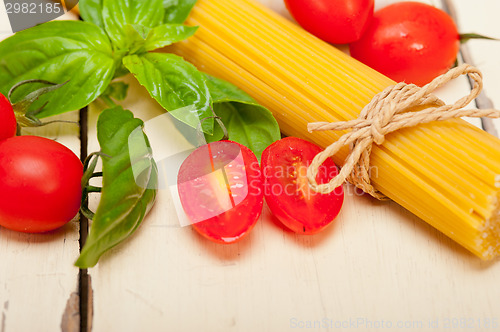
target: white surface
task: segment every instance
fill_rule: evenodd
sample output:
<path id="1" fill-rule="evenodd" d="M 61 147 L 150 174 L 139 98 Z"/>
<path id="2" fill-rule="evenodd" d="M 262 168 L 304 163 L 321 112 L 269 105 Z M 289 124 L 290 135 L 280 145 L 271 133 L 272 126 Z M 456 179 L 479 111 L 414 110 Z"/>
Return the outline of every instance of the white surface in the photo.
<path id="1" fill-rule="evenodd" d="M 283 331 L 296 330 L 319 331 L 365 331 L 388 330 L 421 331 L 500 331 L 500 263 L 483 263 L 459 246 L 394 203 L 381 203 L 367 197 L 354 195 L 352 187 L 346 186 L 346 197 L 343 210 L 334 224 L 316 236 L 302 236 L 286 231 L 273 222 L 266 207 L 260 220 L 249 237 L 234 245 L 223 246 L 207 242 L 189 227 L 180 228 L 168 190 L 160 191 L 156 205 L 143 224 L 129 240 L 103 256 L 97 266 L 89 270 L 92 280 L 94 303 L 93 332 L 132 331 Z M 78 251 L 78 225 L 76 221 L 50 235 L 24 235 L 0 229 L 0 332 L 37 331 L 58 331 L 66 303 L 77 284 L 77 270 L 72 266 Z M 481 0 L 481 4 L 468 0 L 455 0 L 460 12 L 460 23 L 464 30 L 500 35 L 500 27 L 497 23 L 498 0 Z M 485 74 L 485 88 L 498 107 L 500 49 L 493 42 L 482 48 L 483 40 L 471 44 L 477 64 Z M 145 121 L 163 112 L 140 86 L 133 84 L 125 105 Z M 438 92 L 447 102 L 467 94 L 467 82 L 461 79 Z M 78 148 L 77 131 L 66 133 L 45 133 L 51 137 L 57 136 L 71 147 Z M 97 150 L 94 125 L 98 113 L 90 110 L 90 152 Z M 286 13 L 281 0 L 260 0 L 279 12 Z M 175 132 L 164 145 L 175 144 Z"/>
<path id="2" fill-rule="evenodd" d="M 65 226 L 55 231 L 44 234 L 27 234 L 15 232 L 0 227 L 0 332 L 49 331 L 61 331 L 61 325 L 68 327 L 74 324 L 79 325 L 79 316 L 66 315 L 63 323 L 63 317 L 65 310 L 75 303 L 74 296 L 78 291 L 78 276 L 79 270 L 73 264 L 79 253 L 79 220 L 78 215 Z M 78 112 L 71 112 L 49 120 L 62 119 L 76 122 L 75 124 L 57 123 L 42 127 L 23 130 L 23 134 L 30 134 L 48 137 L 54 139 L 70 148 L 80 157 L 79 120 Z M 0 40 L 9 35 L 2 35 L 0 26 Z M 3 26 L 5 21 L 0 17 Z M 1 7 L 4 1 L 0 0 Z"/>
<path id="3" fill-rule="evenodd" d="M 496 0 L 482 0 L 479 2 L 464 0 L 456 0 L 454 1 L 458 17 L 458 25 L 460 33 L 475 33 L 498 39 L 500 39 L 500 24 L 496 14 L 500 12 L 500 1 Z M 499 92 L 500 86 L 500 40 L 483 40 L 480 39 L 467 41 L 467 46 L 473 60 L 475 66 L 479 68 L 483 73 L 484 79 L 484 91 L 493 104 L 496 109 L 500 109 L 500 96 Z M 494 120 L 498 133 L 500 133 L 500 119 Z"/>
<path id="4" fill-rule="evenodd" d="M 0 40 L 2 40 L 11 34 L 12 34 L 12 29 L 10 25 L 10 23 L 5 7 L 4 1 L 0 0 Z"/>
<path id="5" fill-rule="evenodd" d="M 43 234 L 29 234 L 14 232 L 0 226 L 0 332 L 47 331 L 59 331 L 67 303 L 73 293 L 78 292 L 78 269 L 73 264 L 79 254 L 79 219 L 76 217 L 61 229 Z M 34 134 L 54 139 L 72 149 L 76 154 L 80 156 L 80 142 L 78 136 L 79 129 L 77 124 L 60 123 L 34 129 L 23 131 L 24 134 Z M 78 112 L 72 112 L 59 118 L 78 122 Z M 78 321 L 79 317 L 73 317 Z"/>

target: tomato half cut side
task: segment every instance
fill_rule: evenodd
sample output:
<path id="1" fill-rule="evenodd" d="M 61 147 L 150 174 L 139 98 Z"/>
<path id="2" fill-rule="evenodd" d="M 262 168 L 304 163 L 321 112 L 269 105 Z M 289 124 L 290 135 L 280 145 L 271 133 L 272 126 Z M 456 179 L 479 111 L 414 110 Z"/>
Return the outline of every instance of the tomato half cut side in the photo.
<path id="1" fill-rule="evenodd" d="M 296 233 L 313 234 L 320 232 L 338 216 L 343 203 L 344 193 L 341 185 L 329 194 L 317 193 L 310 188 L 307 177 L 307 169 L 313 159 L 322 149 L 313 143 L 294 137 L 287 137 L 271 144 L 263 153 L 261 161 L 264 179 L 264 193 L 265 199 L 271 211 L 280 222 Z M 320 167 L 316 179 L 319 184 L 327 183 L 339 173 L 334 161 L 328 158 Z"/>
<path id="2" fill-rule="evenodd" d="M 179 171 L 177 181 L 180 200 L 183 208 L 194 229 L 203 236 L 212 241 L 219 243 L 227 244 L 239 241 L 250 232 L 256 223 L 261 213 L 263 205 L 262 180 L 261 172 L 257 158 L 250 149 L 238 143 L 230 141 L 218 141 L 201 146 L 191 153 L 182 164 Z"/>

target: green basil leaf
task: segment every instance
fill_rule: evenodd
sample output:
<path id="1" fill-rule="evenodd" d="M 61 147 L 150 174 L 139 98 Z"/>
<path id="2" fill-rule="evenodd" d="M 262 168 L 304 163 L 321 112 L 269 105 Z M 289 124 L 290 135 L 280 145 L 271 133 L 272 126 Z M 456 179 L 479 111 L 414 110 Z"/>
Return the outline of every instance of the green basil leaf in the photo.
<path id="1" fill-rule="evenodd" d="M 228 139 L 237 142 L 246 146 L 252 150 L 260 161 L 262 153 L 270 144 L 281 138 L 280 130 L 276 121 L 269 110 L 261 106 L 237 102 L 220 102 L 214 104 L 214 112 L 220 117 L 228 132 Z M 213 136 L 205 135 L 207 142 L 217 141 L 223 138 L 223 133 L 220 127 L 216 125 Z"/>
<path id="2" fill-rule="evenodd" d="M 180 24 L 184 22 L 187 18 L 191 10 L 195 4 L 197 0 L 164 0 L 163 3 L 165 11 L 164 23 L 176 23 Z"/>
<path id="3" fill-rule="evenodd" d="M 186 39 L 193 35 L 196 31 L 198 27 L 191 27 L 180 24 L 164 24 L 154 28 L 149 32 L 145 41 L 144 48 L 145 51 L 149 51 L 157 49 Z"/>
<path id="4" fill-rule="evenodd" d="M 97 128 L 98 139 L 101 149 L 103 183 L 100 202 L 94 216 L 87 240 L 75 265 L 81 268 L 94 267 L 103 253 L 128 238 L 138 227 L 153 205 L 156 197 L 158 176 L 157 167 L 151 156 L 151 150 L 146 136 L 142 131 L 143 122 L 139 119 L 135 118 L 131 112 L 124 110 L 120 106 L 102 111 L 98 119 Z M 135 174 L 135 167 L 140 167 L 141 173 L 140 184 Z M 139 137 L 132 135 L 135 133 L 140 133 Z"/>
<path id="5" fill-rule="evenodd" d="M 177 0 L 163 0 L 163 6 L 166 12 L 167 11 L 173 10 L 174 9 L 172 8 L 177 6 L 179 1 Z"/>
<path id="6" fill-rule="evenodd" d="M 39 98 L 29 110 L 35 110 L 48 103 L 37 116 L 42 117 L 53 115 L 82 108 L 97 98 L 105 90 L 113 76 L 115 69 L 110 42 L 103 30 L 93 24 L 79 21 L 53 21 L 19 32 L 0 43 L 0 93 L 6 94 L 14 84 L 24 80 L 33 79 L 40 79 L 56 83 L 62 83 L 69 81 L 64 86 Z M 40 84 L 21 86 L 14 94 L 13 99 L 17 100 L 40 87 Z"/>
<path id="7" fill-rule="evenodd" d="M 260 106 L 254 99 L 245 92 L 234 85 L 224 80 L 205 74 L 205 76 L 207 79 L 207 85 L 210 91 L 211 96 L 214 103 L 221 102 L 227 102 L 236 101 L 236 102 L 252 104 L 258 106 Z"/>
<path id="8" fill-rule="evenodd" d="M 147 37 L 147 35 L 152 28 L 145 27 L 141 25 L 135 25 L 127 24 L 123 27 L 123 31 L 126 36 L 126 40 L 123 45 L 123 49 L 126 49 L 128 54 L 144 53 L 143 47 L 145 43 L 145 36 L 143 37 L 144 33 Z"/>
<path id="9" fill-rule="evenodd" d="M 79 0 L 78 4 L 81 18 L 90 23 L 92 23 L 104 29 L 104 24 L 102 16 L 102 9 L 103 3 L 102 5 L 103 0 Z"/>
<path id="10" fill-rule="evenodd" d="M 149 92 L 152 97 L 164 108 L 179 120 L 189 125 L 194 128 L 198 128 L 201 122 L 203 131 L 211 135 L 214 125 L 214 120 L 212 117 L 210 93 L 206 83 L 206 79 L 204 75 L 198 71 L 195 67 L 176 55 L 163 53 L 146 53 L 146 54 L 126 56 L 123 60 L 125 66 Z"/>
<path id="11" fill-rule="evenodd" d="M 115 72 L 113 79 L 119 78 L 126 75 L 130 73 L 127 68 L 122 64 L 124 63 L 118 63 Z"/>
<path id="12" fill-rule="evenodd" d="M 127 83 L 121 82 L 114 82 L 110 83 L 106 90 L 103 94 L 105 96 L 113 98 L 117 100 L 123 100 L 126 98 L 129 86 Z"/>
<path id="13" fill-rule="evenodd" d="M 209 87 L 214 106 L 215 113 L 220 117 L 228 132 L 228 139 L 235 141 L 248 147 L 254 152 L 259 160 L 264 149 L 272 143 L 281 138 L 280 130 L 277 122 L 270 111 L 260 105 L 250 96 L 229 82 L 207 75 L 207 86 Z M 213 136 L 205 135 L 207 142 L 217 141 L 223 138 L 223 130 L 216 124 Z"/>
<path id="14" fill-rule="evenodd" d="M 140 54 L 160 48 L 185 39 L 193 35 L 196 31 L 198 27 L 191 27 L 179 24 L 164 24 L 153 28 L 150 28 L 139 25 L 126 25 L 124 29 L 127 36 L 127 44 L 126 48 L 129 54 Z"/>
<path id="15" fill-rule="evenodd" d="M 103 9 L 102 14 L 105 28 L 116 50 L 128 51 L 128 47 L 127 34 L 124 28 L 127 24 L 134 25 L 141 25 L 150 28 L 152 28 L 163 23 L 164 13 L 163 0 L 103 0 Z"/>
<path id="16" fill-rule="evenodd" d="M 140 37 L 144 40 L 145 40 L 149 33 L 152 29 L 153 28 L 148 27 L 138 24 L 132 24 L 134 25 L 130 25 L 135 29 L 135 31 L 139 33 Z"/>

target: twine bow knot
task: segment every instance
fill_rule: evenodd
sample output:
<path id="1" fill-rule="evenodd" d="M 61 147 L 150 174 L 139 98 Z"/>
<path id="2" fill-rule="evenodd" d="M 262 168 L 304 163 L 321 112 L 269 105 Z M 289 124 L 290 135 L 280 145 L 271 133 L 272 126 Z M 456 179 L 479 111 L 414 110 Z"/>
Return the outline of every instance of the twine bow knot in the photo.
<path id="1" fill-rule="evenodd" d="M 400 129 L 434 121 L 440 121 L 467 116 L 472 117 L 481 117 L 500 118 L 500 111 L 490 109 L 486 110 L 473 109 L 467 110 L 462 109 L 478 96 L 482 88 L 482 73 L 476 68 L 467 64 L 463 64 L 438 77 L 431 82 L 421 88 L 413 84 L 398 83 L 386 89 L 374 97 L 369 104 L 364 107 L 356 120 L 329 123 L 325 122 L 308 123 L 308 131 L 341 130 L 352 129 L 316 156 L 309 167 L 307 173 L 309 184 L 316 192 L 329 193 L 347 181 L 378 199 L 386 199 L 384 195 L 375 189 L 370 182 L 370 155 L 373 143 L 379 145 L 384 142 L 386 135 Z M 448 105 L 432 94 L 433 91 L 459 76 L 467 74 L 472 79 L 473 85 L 470 94 L 461 98 L 452 104 Z M 351 151 L 338 175 L 329 182 L 324 184 L 318 184 L 315 179 L 321 164 L 328 158 L 336 154 L 345 145 L 351 145 Z M 418 106 L 427 106 L 423 109 L 418 111 L 412 111 Z"/>

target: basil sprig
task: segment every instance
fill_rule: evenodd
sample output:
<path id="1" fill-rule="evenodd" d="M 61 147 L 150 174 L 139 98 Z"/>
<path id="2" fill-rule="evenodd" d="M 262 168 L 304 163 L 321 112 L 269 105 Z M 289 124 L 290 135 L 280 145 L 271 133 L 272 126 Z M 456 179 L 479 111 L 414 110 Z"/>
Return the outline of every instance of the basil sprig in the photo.
<path id="1" fill-rule="evenodd" d="M 70 81 L 61 88 L 45 95 L 30 106 L 34 110 L 44 107 L 38 114 L 40 118 L 82 108 L 101 96 L 106 100 L 111 95 L 108 87 L 114 78 L 131 72 L 148 91 L 153 98 L 168 111 L 183 109 L 183 111 L 173 113 L 181 121 L 195 128 L 202 124 L 201 128 L 209 141 L 221 140 L 221 129 L 214 125 L 214 113 L 221 117 L 228 128 L 229 138 L 247 146 L 253 150 L 258 157 L 266 146 L 280 138 L 278 125 L 268 110 L 260 106 L 246 94 L 227 82 L 207 76 L 181 58 L 171 54 L 150 52 L 187 38 L 194 34 L 197 28 L 182 25 L 195 3 L 195 0 L 81 0 L 79 4 L 82 17 L 89 22 L 67 21 L 49 22 L 21 32 L 0 43 L 0 92 L 6 94 L 11 86 L 21 81 L 29 79 L 39 79 L 61 84 Z M 34 85 L 20 88 L 13 97 L 14 101 L 41 87 Z"/>
<path id="2" fill-rule="evenodd" d="M 200 72 L 192 65 L 176 55 L 153 51 L 183 40 L 194 34 L 198 28 L 182 25 L 197 0 L 80 0 L 79 5 L 82 18 L 87 22 L 73 21 L 59 21 L 46 23 L 20 32 L 0 43 L 0 92 L 6 95 L 12 86 L 21 81 L 38 79 L 62 85 L 58 89 L 44 94 L 30 106 L 40 118 L 75 110 L 86 106 L 99 97 L 111 105 L 125 97 L 127 85 L 112 80 L 131 72 L 158 103 L 178 119 L 189 126 L 201 129 L 209 142 L 222 139 L 223 134 L 219 126 L 215 126 L 214 114 L 221 118 L 228 132 L 228 138 L 250 147 L 259 158 L 264 148 L 280 137 L 279 126 L 269 111 L 255 102 L 251 97 L 231 84 Z M 146 175 L 145 189 L 138 185 L 137 178 L 131 175 L 130 151 L 137 151 L 126 138 L 132 129 L 142 125 L 141 121 L 122 109 L 114 108 L 102 112 L 98 122 L 98 135 L 103 161 L 103 183 L 101 200 L 94 216 L 88 239 L 76 264 L 82 268 L 95 265 L 103 253 L 132 234 L 153 204 L 157 186 L 156 166 L 144 156 L 141 163 Z M 18 88 L 13 96 L 13 102 L 40 88 L 36 83 Z M 86 185 L 84 192 L 91 192 L 99 189 Z"/>
<path id="3" fill-rule="evenodd" d="M 62 87 L 41 97 L 31 105 L 31 110 L 37 110 L 47 103 L 38 116 L 44 117 L 82 108 L 97 98 L 107 87 L 113 77 L 115 69 L 111 44 L 104 31 L 93 24 L 76 21 L 53 21 L 19 32 L 0 43 L 0 92 L 6 95 L 11 87 L 17 83 L 25 80 L 38 79 L 61 84 L 70 81 Z M 18 89 L 12 97 L 15 101 L 19 100 L 30 92 L 39 89 L 42 85 L 35 84 L 24 86 Z"/>

